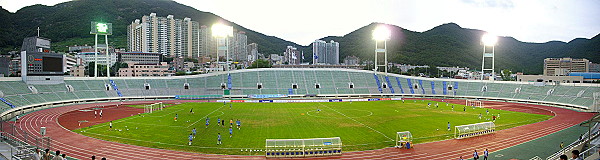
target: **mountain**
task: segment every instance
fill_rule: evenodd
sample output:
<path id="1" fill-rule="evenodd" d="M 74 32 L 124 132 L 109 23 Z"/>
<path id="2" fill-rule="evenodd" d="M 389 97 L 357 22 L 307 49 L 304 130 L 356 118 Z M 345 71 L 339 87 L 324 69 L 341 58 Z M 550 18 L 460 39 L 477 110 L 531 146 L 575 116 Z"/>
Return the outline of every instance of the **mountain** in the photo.
<path id="1" fill-rule="evenodd" d="M 390 40 L 387 41 L 388 53 L 388 62 L 421 65 L 444 66 L 465 66 L 474 69 L 480 70 L 483 50 L 480 40 L 485 31 L 463 28 L 454 23 L 449 23 L 438 26 L 424 32 L 416 32 L 404 29 L 398 26 L 378 23 L 373 23 L 340 37 L 329 36 L 321 39 L 326 41 L 333 40 L 340 43 L 340 60 L 342 61 L 344 57 L 351 55 L 357 56 L 364 60 L 372 60 L 374 56 L 374 42 L 371 37 L 372 31 L 378 26 L 383 25 L 390 29 L 392 34 Z M 527 74 L 542 74 L 543 66 L 543 59 L 551 57 L 561 57 L 584 58 L 596 63 L 600 63 L 600 34 L 590 39 L 578 38 L 566 43 L 564 42 L 552 41 L 544 43 L 528 43 L 519 41 L 511 37 L 499 37 L 495 50 L 495 67 L 497 71 L 504 69 L 509 69 L 515 72 L 523 72 Z"/>
<path id="2" fill-rule="evenodd" d="M 37 31 L 37 27 L 40 27 L 40 36 L 52 39 L 52 43 L 53 50 L 64 51 L 68 49 L 64 46 L 71 45 L 82 45 L 84 44 L 93 45 L 94 42 L 93 35 L 89 34 L 90 26 L 90 21 L 102 21 L 113 23 L 113 35 L 109 37 L 109 44 L 121 48 L 126 48 L 126 28 L 133 21 L 151 13 L 157 13 L 157 16 L 165 17 L 171 15 L 178 19 L 189 17 L 193 20 L 198 22 L 202 25 L 210 26 L 217 22 L 225 23 L 232 26 L 237 30 L 246 32 L 248 39 L 248 43 L 255 43 L 259 44 L 259 51 L 265 53 L 282 53 L 288 45 L 298 46 L 300 45 L 272 36 L 268 36 L 243 27 L 211 13 L 207 12 L 203 12 L 170 0 L 76 0 L 58 4 L 53 6 L 35 5 L 22 8 L 15 13 L 11 13 L 4 9 L 0 8 L 0 36 L 0 48 L 2 48 L 2 53 L 20 48 L 24 37 L 35 36 Z"/>
<path id="3" fill-rule="evenodd" d="M 245 31 L 248 38 L 248 43 L 258 43 L 260 53 L 267 54 L 281 54 L 288 45 L 295 46 L 304 53 L 306 61 L 310 61 L 312 53 L 312 45 L 304 46 L 272 36 L 267 35 L 248 29 L 208 12 L 203 12 L 170 0 L 76 0 L 51 6 L 35 5 L 22 8 L 15 13 L 11 13 L 0 7 L 0 53 L 6 53 L 20 48 L 23 38 L 36 35 L 36 27 L 40 27 L 41 36 L 52 39 L 53 50 L 65 51 L 67 45 L 92 45 L 94 41 L 93 36 L 89 34 L 91 21 L 104 21 L 113 23 L 113 35 L 109 37 L 110 45 L 120 48 L 126 48 L 126 27 L 134 20 L 154 12 L 159 16 L 173 15 L 179 19 L 189 17 L 203 25 L 209 26 L 216 22 L 228 23 L 238 30 Z M 320 38 L 326 41 L 334 40 L 340 43 L 340 62 L 347 56 L 354 55 L 359 57 L 363 60 L 373 60 L 374 42 L 370 36 L 375 26 L 386 25 L 393 33 L 388 43 L 388 62 L 419 65 L 442 66 L 463 66 L 478 70 L 481 68 L 482 50 L 480 39 L 484 32 L 480 30 L 463 28 L 454 23 L 443 24 L 424 32 L 418 32 L 407 30 L 397 26 L 378 23 L 372 23 L 340 37 L 334 36 Z M 543 59 L 549 57 L 561 57 L 586 58 L 593 62 L 600 63 L 600 34 L 590 39 L 577 38 L 569 42 L 528 43 L 519 41 L 511 37 L 500 37 L 496 49 L 496 70 L 509 69 L 515 72 L 523 72 L 527 74 L 541 74 L 543 67 Z"/>

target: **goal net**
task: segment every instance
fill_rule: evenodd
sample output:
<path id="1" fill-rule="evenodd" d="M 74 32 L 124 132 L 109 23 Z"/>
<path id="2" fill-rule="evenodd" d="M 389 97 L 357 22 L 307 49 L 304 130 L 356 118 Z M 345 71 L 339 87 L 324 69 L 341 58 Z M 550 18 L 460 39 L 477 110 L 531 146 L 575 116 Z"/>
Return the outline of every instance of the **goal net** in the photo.
<path id="1" fill-rule="evenodd" d="M 492 122 L 483 122 L 481 123 L 469 124 L 467 125 L 455 126 L 455 139 L 461 139 L 478 136 L 494 133 L 495 131 L 495 124 Z"/>
<path id="2" fill-rule="evenodd" d="M 464 100 L 466 101 L 466 105 L 469 106 L 474 107 L 478 107 L 482 108 L 484 105 L 483 101 L 479 100 L 475 100 L 467 99 L 468 100 Z"/>
<path id="3" fill-rule="evenodd" d="M 144 113 L 151 113 L 158 110 L 162 110 L 164 107 L 163 103 L 161 102 L 156 103 L 147 105 L 144 106 Z"/>

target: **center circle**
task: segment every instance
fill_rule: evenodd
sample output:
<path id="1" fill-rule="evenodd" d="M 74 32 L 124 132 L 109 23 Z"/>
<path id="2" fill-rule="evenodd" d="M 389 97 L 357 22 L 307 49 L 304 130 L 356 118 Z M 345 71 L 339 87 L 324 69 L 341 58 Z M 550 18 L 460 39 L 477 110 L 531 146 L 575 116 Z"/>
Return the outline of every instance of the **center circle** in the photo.
<path id="1" fill-rule="evenodd" d="M 331 109 L 322 109 L 318 110 L 313 110 L 306 112 L 307 115 L 320 118 L 328 118 L 337 119 L 354 118 L 358 118 L 367 117 L 373 115 L 373 112 L 367 110 L 355 109 L 334 110 Z M 348 113 L 343 111 L 351 111 L 356 112 L 356 113 L 352 115 L 348 115 Z M 327 116 L 330 115 L 332 116 Z"/>

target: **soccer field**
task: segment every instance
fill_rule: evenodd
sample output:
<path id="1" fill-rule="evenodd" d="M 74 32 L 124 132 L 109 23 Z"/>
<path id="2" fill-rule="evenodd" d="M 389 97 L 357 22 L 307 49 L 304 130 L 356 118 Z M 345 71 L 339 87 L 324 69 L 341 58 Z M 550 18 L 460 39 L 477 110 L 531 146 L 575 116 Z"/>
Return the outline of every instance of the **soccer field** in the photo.
<path id="1" fill-rule="evenodd" d="M 486 115 L 486 109 L 466 107 L 466 112 L 462 110 L 465 105 L 449 104 L 434 101 L 408 100 L 404 102 L 400 101 L 345 102 L 313 103 L 234 103 L 230 110 L 229 104 L 217 103 L 186 103 L 168 107 L 163 110 L 129 117 L 113 121 L 113 130 L 108 130 L 108 123 L 75 130 L 75 132 L 88 136 L 106 140 L 141 146 L 206 153 L 223 154 L 263 154 L 264 152 L 249 152 L 245 150 L 264 150 L 265 139 L 286 139 L 340 137 L 343 143 L 343 151 L 368 150 L 394 146 L 395 133 L 399 131 L 411 131 L 416 143 L 430 142 L 453 138 L 454 126 L 489 121 L 493 115 L 500 113 L 501 117 L 496 120 L 496 130 L 505 129 L 546 120 L 552 116 L 489 109 L 490 114 Z M 188 136 L 193 128 L 197 129 L 197 134 L 192 145 L 188 147 Z M 232 118 L 234 122 L 233 137 L 229 137 L 229 122 Z M 225 127 L 217 126 L 216 122 L 218 118 L 225 119 Z M 235 122 L 238 118 L 242 122 L 241 130 L 236 129 Z M 222 135 L 222 145 L 217 145 L 217 132 Z M 206 129 L 205 122 L 207 115 L 210 119 L 210 124 Z M 447 131 L 447 122 L 451 123 L 452 131 Z M 178 120 L 174 121 L 175 114 L 179 115 Z M 481 112 L 483 119 L 477 118 Z M 439 103 L 439 108 L 435 107 L 435 103 Z M 189 113 L 192 108 L 195 114 Z M 429 102 L 433 105 L 426 107 Z"/>

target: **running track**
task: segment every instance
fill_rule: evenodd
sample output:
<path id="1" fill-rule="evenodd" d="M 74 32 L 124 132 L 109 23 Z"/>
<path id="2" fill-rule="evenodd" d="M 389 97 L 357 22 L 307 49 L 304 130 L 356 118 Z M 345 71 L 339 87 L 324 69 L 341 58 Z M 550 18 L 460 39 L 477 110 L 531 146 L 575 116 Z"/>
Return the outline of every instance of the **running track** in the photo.
<path id="1" fill-rule="evenodd" d="M 389 148 L 368 151 L 346 152 L 341 156 L 319 157 L 314 159 L 457 159 L 461 156 L 466 159 L 471 157 L 475 148 L 481 155 L 485 148 L 493 152 L 533 140 L 578 124 L 592 117 L 594 113 L 582 113 L 566 109 L 537 105 L 494 102 L 485 102 L 486 107 L 523 112 L 552 115 L 557 115 L 550 120 L 504 130 L 498 131 L 493 134 L 460 140 L 449 140 L 420 144 L 416 144 L 414 149 L 407 150 L 403 149 Z M 26 115 L 19 120 L 16 125 L 26 131 L 39 135 L 39 127 L 47 127 L 47 136 L 52 137 L 52 149 L 64 152 L 71 157 L 79 159 L 88 159 L 93 155 L 110 159 L 266 159 L 262 156 L 222 155 L 193 153 L 136 146 L 101 140 L 85 136 L 69 131 L 58 124 L 58 116 L 71 111 L 93 107 L 99 105 L 116 105 L 116 103 L 96 103 L 61 107 L 34 112 Z M 464 104 L 464 100 L 446 100 L 451 103 Z M 144 102 L 126 102 L 123 104 L 131 104 L 148 103 L 153 101 Z M 188 102 L 187 101 L 174 100 L 169 103 Z"/>

